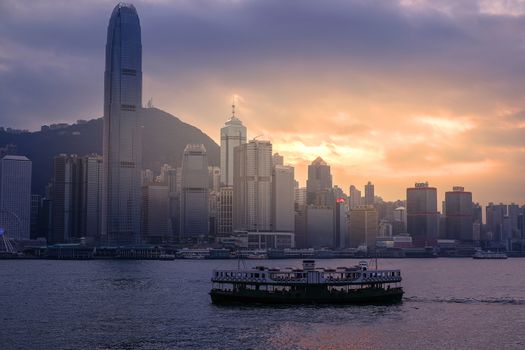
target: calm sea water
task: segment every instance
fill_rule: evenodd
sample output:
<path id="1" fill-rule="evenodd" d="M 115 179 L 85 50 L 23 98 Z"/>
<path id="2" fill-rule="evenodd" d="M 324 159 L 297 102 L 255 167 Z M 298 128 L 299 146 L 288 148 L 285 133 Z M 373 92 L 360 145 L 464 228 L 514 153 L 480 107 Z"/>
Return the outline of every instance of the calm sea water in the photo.
<path id="1" fill-rule="evenodd" d="M 237 261 L 48 261 L 42 260 L 0 261 L 0 349 L 332 349 L 525 349 L 525 259 L 477 261 L 470 259 L 401 259 L 380 261 L 380 268 L 401 268 L 406 295 L 403 303 L 395 306 L 281 307 L 222 307 L 211 305 L 209 296 L 211 269 L 216 268 L 236 268 Z M 357 260 L 317 260 L 318 265 L 333 267 L 356 264 Z M 285 267 L 302 265 L 300 260 L 264 261 L 266 265 Z M 248 265 L 262 264 L 251 260 Z"/>

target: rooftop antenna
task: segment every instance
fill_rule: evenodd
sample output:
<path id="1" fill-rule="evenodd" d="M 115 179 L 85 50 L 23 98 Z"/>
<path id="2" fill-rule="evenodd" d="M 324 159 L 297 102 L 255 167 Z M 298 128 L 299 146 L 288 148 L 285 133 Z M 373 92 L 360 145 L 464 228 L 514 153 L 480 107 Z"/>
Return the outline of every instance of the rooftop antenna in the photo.
<path id="1" fill-rule="evenodd" d="M 236 117 L 235 116 L 235 95 L 233 95 L 232 98 L 232 118 Z"/>

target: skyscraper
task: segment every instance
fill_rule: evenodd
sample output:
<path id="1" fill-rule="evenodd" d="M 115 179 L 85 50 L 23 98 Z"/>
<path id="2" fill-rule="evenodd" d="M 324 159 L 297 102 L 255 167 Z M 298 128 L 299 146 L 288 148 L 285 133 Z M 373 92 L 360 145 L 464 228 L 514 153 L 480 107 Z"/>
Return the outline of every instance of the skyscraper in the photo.
<path id="1" fill-rule="evenodd" d="M 75 241 L 82 237 L 92 241 L 100 239 L 101 223 L 102 171 L 102 157 L 95 155 L 82 157 L 62 154 L 54 158 L 53 181 L 52 222 L 52 233 L 48 238 L 51 243 L 61 243 Z"/>
<path id="2" fill-rule="evenodd" d="M 276 165 L 280 165 L 283 166 L 284 164 L 284 157 L 278 153 L 274 153 L 272 157 L 272 163 L 275 168 Z"/>
<path id="3" fill-rule="evenodd" d="M 218 215 L 218 223 L 217 234 L 220 236 L 227 236 L 233 232 L 232 224 L 233 212 L 233 187 L 225 186 L 220 188 L 219 192 Z"/>
<path id="4" fill-rule="evenodd" d="M 334 248 L 335 246 L 334 213 L 333 208 L 322 206 L 317 206 L 311 205 L 306 207 L 306 217 L 305 215 L 306 222 L 305 226 L 306 230 L 306 246 L 310 248 Z"/>
<path id="5" fill-rule="evenodd" d="M 349 228 L 349 247 L 356 248 L 360 246 L 365 246 L 369 249 L 373 250 L 375 249 L 378 230 L 378 215 L 376 209 L 371 205 L 363 205 L 350 209 L 349 218 L 350 223 Z"/>
<path id="6" fill-rule="evenodd" d="M 308 167 L 307 192 L 307 204 L 312 205 L 323 206 L 332 205 L 329 200 L 329 195 L 328 193 L 332 187 L 332 177 L 330 167 L 321 157 L 317 157 Z"/>
<path id="7" fill-rule="evenodd" d="M 220 161 L 220 168 L 221 174 L 220 176 L 222 185 L 227 186 L 233 186 L 234 158 L 234 148 L 246 142 L 247 133 L 246 128 L 242 123 L 235 115 L 235 105 L 232 105 L 232 115 L 223 128 L 221 128 Z"/>
<path id="8" fill-rule="evenodd" d="M 268 141 L 250 140 L 249 143 L 242 144 L 235 148 L 234 170 L 233 211 L 233 230 L 259 231 L 272 231 L 272 144 Z"/>
<path id="9" fill-rule="evenodd" d="M 299 188 L 295 188 L 295 203 L 296 207 L 302 206 L 306 205 L 306 193 L 307 195 L 306 187 L 301 187 Z"/>
<path id="10" fill-rule="evenodd" d="M 145 241 L 152 244 L 166 243 L 172 237 L 169 207 L 169 186 L 161 183 L 155 183 L 153 184 L 145 185 L 142 189 L 143 200 L 142 215 L 142 233 Z"/>
<path id="11" fill-rule="evenodd" d="M 337 198 L 334 210 L 334 239 L 335 243 L 334 243 L 337 248 L 345 248 L 348 244 L 347 240 L 348 236 L 348 221 L 347 214 L 345 206 L 345 198 Z"/>
<path id="12" fill-rule="evenodd" d="M 507 241 L 515 239 L 521 239 L 521 233 L 519 229 L 518 228 L 518 219 L 520 212 L 520 206 L 514 203 L 512 203 L 508 205 L 507 210 L 507 215 L 509 219 L 509 227 L 505 234 Z"/>
<path id="13" fill-rule="evenodd" d="M 182 177 L 181 202 L 180 206 L 181 210 L 180 219 L 180 234 L 182 238 L 196 238 L 208 235 L 209 231 L 209 210 L 209 188 L 208 190 L 209 182 L 208 161 L 205 147 L 201 144 L 188 144 L 184 150 L 182 166 Z"/>
<path id="14" fill-rule="evenodd" d="M 273 170 L 272 189 L 272 204 L 273 230 L 280 232 L 294 232 L 294 222 L 295 218 L 294 209 L 295 196 L 294 183 L 294 168 L 290 166 L 275 165 Z"/>
<path id="15" fill-rule="evenodd" d="M 178 237 L 180 230 L 180 199 L 181 195 L 180 188 L 180 183 L 181 172 L 176 168 L 170 168 L 167 173 L 167 181 L 169 201 L 169 211 L 172 233 L 171 231 L 172 237 L 170 238 Z"/>
<path id="16" fill-rule="evenodd" d="M 221 172 L 220 171 L 220 167 L 214 166 L 210 166 L 208 167 L 209 175 L 209 190 L 212 191 L 218 192 L 220 187 L 220 176 Z"/>
<path id="17" fill-rule="evenodd" d="M 75 155 L 70 156 L 62 154 L 54 157 L 53 178 L 53 191 L 52 214 L 52 236 L 47 239 L 52 243 L 63 243 L 71 241 L 78 237 L 77 234 L 79 225 L 80 211 L 80 189 L 79 185 L 80 179 L 80 159 Z"/>
<path id="18" fill-rule="evenodd" d="M 20 240 L 26 240 L 30 238 L 30 222 L 31 200 L 31 180 L 32 162 L 24 156 L 18 156 L 6 155 L 0 161 L 0 227 L 4 229 L 9 238 Z"/>
<path id="19" fill-rule="evenodd" d="M 104 183 L 103 187 L 102 232 L 103 240 L 120 243 L 132 243 L 140 241 L 141 167 L 141 122 L 139 117 L 142 105 L 142 64 L 141 29 L 138 15 L 133 5 L 120 3 L 114 8 L 108 25 L 106 51 L 104 95 L 104 111 L 103 160 L 104 172 L 103 179 Z"/>
<path id="20" fill-rule="evenodd" d="M 500 243 L 505 240 L 503 228 L 504 217 L 506 216 L 507 212 L 507 206 L 501 203 L 497 204 L 489 203 L 486 208 L 486 223 L 487 239 L 496 243 Z"/>
<path id="21" fill-rule="evenodd" d="M 362 204 L 361 193 L 354 185 L 351 185 L 349 189 L 349 208 L 353 208 L 358 206 Z"/>
<path id="22" fill-rule="evenodd" d="M 445 230 L 447 239 L 452 239 L 470 242 L 474 241 L 473 234 L 473 214 L 472 193 L 464 191 L 464 187 L 455 186 L 452 191 L 445 192 L 445 204 L 446 228 Z"/>
<path id="23" fill-rule="evenodd" d="M 425 183 L 416 183 L 414 188 L 407 188 L 407 232 L 412 236 L 413 242 L 416 247 L 433 246 L 437 245 L 439 215 L 437 209 L 437 192 L 436 188 L 430 187 L 426 181 Z"/>
<path id="24" fill-rule="evenodd" d="M 30 238 L 35 239 L 42 236 L 41 235 L 39 224 L 39 218 L 41 210 L 42 204 L 42 196 L 37 194 L 32 194 L 31 197 L 30 221 Z"/>
<path id="25" fill-rule="evenodd" d="M 375 201 L 374 186 L 369 180 L 368 182 L 365 186 L 365 205 L 373 205 Z"/>
<path id="26" fill-rule="evenodd" d="M 80 194 L 81 201 L 80 206 L 80 215 L 79 236 L 87 238 L 91 240 L 99 240 L 101 232 L 101 219 L 102 197 L 102 180 L 103 168 L 102 157 L 98 155 L 91 155 L 80 158 L 81 165 Z"/>

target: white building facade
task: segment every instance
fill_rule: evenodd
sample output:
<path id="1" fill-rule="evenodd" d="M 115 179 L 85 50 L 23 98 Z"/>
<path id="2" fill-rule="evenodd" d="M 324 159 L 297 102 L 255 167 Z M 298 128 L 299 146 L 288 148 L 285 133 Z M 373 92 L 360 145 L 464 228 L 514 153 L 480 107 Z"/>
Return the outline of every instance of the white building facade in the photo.
<path id="1" fill-rule="evenodd" d="M 238 118 L 233 114 L 231 118 L 226 122 L 224 127 L 220 131 L 221 136 L 220 153 L 220 169 L 221 173 L 220 176 L 221 184 L 225 186 L 233 186 L 234 158 L 234 151 L 235 147 L 246 143 L 247 132 L 246 128 Z"/>
<path id="2" fill-rule="evenodd" d="M 235 148 L 234 169 L 233 212 L 233 230 L 256 231 L 272 231 L 272 144 L 268 141 L 251 140 L 249 143 L 243 144 Z"/>

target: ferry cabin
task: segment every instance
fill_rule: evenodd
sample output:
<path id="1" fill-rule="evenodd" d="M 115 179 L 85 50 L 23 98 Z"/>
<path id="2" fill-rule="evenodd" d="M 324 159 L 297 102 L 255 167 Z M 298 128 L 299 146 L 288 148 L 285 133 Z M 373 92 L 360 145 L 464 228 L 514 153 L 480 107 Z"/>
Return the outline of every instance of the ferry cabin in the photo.
<path id="1" fill-rule="evenodd" d="M 387 289 L 400 287 L 401 275 L 399 270 L 370 270 L 362 266 L 358 267 L 330 269 L 320 269 L 310 268 L 281 270 L 274 268 L 260 267 L 248 270 L 215 270 L 212 277 L 213 289 L 225 291 L 233 291 L 241 289 L 275 292 L 303 289 L 308 286 L 316 286 L 325 288 L 329 291 L 348 292 L 356 289 L 369 288 L 383 288 Z"/>

